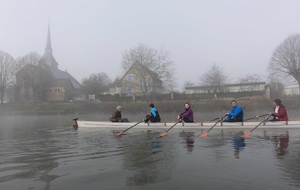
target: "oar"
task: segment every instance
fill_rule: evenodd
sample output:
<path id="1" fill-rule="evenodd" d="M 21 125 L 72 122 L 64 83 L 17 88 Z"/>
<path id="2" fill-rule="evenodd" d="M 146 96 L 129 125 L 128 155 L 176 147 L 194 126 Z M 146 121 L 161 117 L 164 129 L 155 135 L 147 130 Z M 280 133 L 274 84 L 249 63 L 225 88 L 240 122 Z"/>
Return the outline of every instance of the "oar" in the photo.
<path id="1" fill-rule="evenodd" d="M 249 118 L 244 120 L 245 121 L 255 119 L 259 119 L 257 118 L 268 116 L 270 114 L 262 114 L 264 115 L 260 115 Z"/>
<path id="2" fill-rule="evenodd" d="M 219 117 L 216 118 L 209 121 L 215 121 L 221 118 Z"/>
<path id="3" fill-rule="evenodd" d="M 217 122 L 208 130 L 198 137 L 205 137 L 209 134 L 207 133 L 212 130 L 219 122 L 223 121 L 223 118 L 228 115 L 226 113 L 223 117 L 219 117 Z"/>
<path id="4" fill-rule="evenodd" d="M 183 120 L 181 119 L 180 119 L 168 129 L 160 134 L 159 137 L 163 137 L 166 136 L 167 132 L 177 125 L 179 123 Z"/>
<path id="5" fill-rule="evenodd" d="M 125 132 L 139 124 L 145 121 L 143 120 L 142 120 L 138 122 L 132 126 L 126 129 L 121 132 L 117 133 L 116 136 L 120 136 Z"/>
<path id="6" fill-rule="evenodd" d="M 151 116 L 147 117 L 144 119 L 138 122 L 132 126 L 126 129 L 121 132 L 117 133 L 116 136 L 120 136 L 125 132 L 139 124 L 143 122 L 145 121 L 143 120 L 150 118 L 150 117 Z"/>
<path id="7" fill-rule="evenodd" d="M 249 132 L 248 132 L 241 136 L 244 137 L 249 137 L 251 135 L 251 131 L 252 132 L 257 128 L 263 123 L 266 122 L 271 115 L 269 114 L 268 113 L 267 117 L 263 118 L 265 119 L 263 120 L 257 125 Z"/>

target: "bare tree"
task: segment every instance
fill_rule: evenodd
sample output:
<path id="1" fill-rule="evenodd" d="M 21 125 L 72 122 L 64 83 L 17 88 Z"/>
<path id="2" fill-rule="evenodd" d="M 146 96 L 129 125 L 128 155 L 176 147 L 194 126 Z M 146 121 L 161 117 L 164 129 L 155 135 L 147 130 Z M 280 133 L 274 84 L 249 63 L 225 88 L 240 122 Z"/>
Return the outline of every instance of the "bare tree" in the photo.
<path id="1" fill-rule="evenodd" d="M 174 76 L 173 64 L 169 56 L 169 52 L 163 49 L 158 50 L 143 44 L 139 44 L 136 48 L 128 50 L 123 54 L 122 65 L 122 72 L 125 74 L 129 69 L 132 72 L 137 82 L 131 84 L 133 88 L 142 91 L 143 95 L 148 94 L 150 89 L 155 88 L 164 87 L 164 89 L 172 90 L 176 84 L 173 76 Z"/>
<path id="2" fill-rule="evenodd" d="M 95 94 L 96 96 L 100 95 L 100 94 L 108 91 L 109 89 L 109 87 L 112 82 L 111 80 L 106 73 L 98 73 L 96 74 L 91 74 L 88 78 L 84 78 L 82 81 L 82 88 L 84 92 L 86 95 L 91 94 Z"/>
<path id="3" fill-rule="evenodd" d="M 274 51 L 269 64 L 269 68 L 270 74 L 274 77 L 282 80 L 285 79 L 293 78 L 298 82 L 299 88 L 300 90 L 300 34 L 293 34 L 295 35 L 291 35 L 282 42 Z"/>
<path id="4" fill-rule="evenodd" d="M 190 81 L 185 81 L 184 85 L 183 86 L 183 90 L 184 92 L 186 87 L 191 87 L 196 85 L 192 82 Z"/>
<path id="5" fill-rule="evenodd" d="M 32 99 L 34 103 L 38 100 L 43 100 L 45 95 L 46 90 L 51 84 L 52 79 L 53 77 L 50 72 L 39 64 L 39 60 L 41 59 L 41 56 L 35 52 L 32 52 L 22 57 L 17 59 L 17 63 L 19 68 L 18 77 L 19 82 L 18 87 L 20 91 L 21 86 L 23 87 L 25 92 L 24 95 L 26 100 L 30 100 Z M 29 93 L 30 89 L 32 89 L 32 94 Z"/>
<path id="6" fill-rule="evenodd" d="M 194 86 L 194 83 L 190 81 L 186 81 L 184 84 L 184 87 L 190 87 Z"/>
<path id="7" fill-rule="evenodd" d="M 12 85 L 14 80 L 15 68 L 15 61 L 13 57 L 7 53 L 3 51 L 0 51 L 0 89 L 1 97 L 0 95 L 1 100 L 1 104 L 3 104 L 4 100 L 4 92 L 8 85 Z"/>
<path id="8" fill-rule="evenodd" d="M 277 98 L 282 96 L 284 91 L 284 85 L 280 82 L 272 81 L 269 83 L 270 89 L 270 97 L 273 98 Z"/>
<path id="9" fill-rule="evenodd" d="M 208 87 L 208 91 L 211 92 L 218 92 L 223 90 L 223 86 L 227 80 L 228 76 L 224 73 L 222 68 L 216 64 L 212 64 L 214 65 L 200 78 L 200 84 Z"/>

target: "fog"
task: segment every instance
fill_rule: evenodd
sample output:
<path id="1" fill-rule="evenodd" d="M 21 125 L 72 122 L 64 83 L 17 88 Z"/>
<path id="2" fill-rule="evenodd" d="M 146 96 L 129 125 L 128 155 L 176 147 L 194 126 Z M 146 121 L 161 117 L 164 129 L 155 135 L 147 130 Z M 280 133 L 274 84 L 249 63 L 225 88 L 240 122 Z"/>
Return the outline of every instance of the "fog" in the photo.
<path id="1" fill-rule="evenodd" d="M 231 82 L 235 82 L 240 76 L 248 74 L 258 74 L 264 76 L 268 76 L 267 67 L 273 51 L 281 42 L 291 34 L 300 33 L 300 1 L 296 0 L 277 1 L 271 0 L 260 1 L 256 0 L 230 0 L 206 1 L 192 0 L 188 1 L 172 0 L 128 0 L 124 1 L 120 0 L 93 0 L 88 1 L 80 0 L 68 0 L 64 1 L 54 0 L 0 0 L 0 49 L 9 53 L 15 57 L 22 56 L 34 50 L 43 56 L 46 41 L 48 25 L 50 22 L 53 54 L 59 65 L 59 69 L 66 70 L 79 81 L 93 73 L 105 72 L 113 79 L 120 75 L 120 67 L 122 56 L 125 51 L 136 47 L 140 42 L 157 49 L 162 47 L 170 52 L 170 56 L 174 64 L 178 84 L 177 89 L 181 90 L 185 81 L 190 81 L 197 84 L 201 75 L 203 74 L 215 63 L 221 66 L 229 77 Z"/>

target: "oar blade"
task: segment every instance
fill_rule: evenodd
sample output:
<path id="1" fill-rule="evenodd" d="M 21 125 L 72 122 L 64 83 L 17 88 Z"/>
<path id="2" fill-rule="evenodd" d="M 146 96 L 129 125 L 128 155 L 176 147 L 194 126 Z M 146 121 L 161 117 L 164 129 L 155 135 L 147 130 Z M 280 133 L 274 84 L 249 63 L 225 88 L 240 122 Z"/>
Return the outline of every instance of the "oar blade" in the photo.
<path id="1" fill-rule="evenodd" d="M 167 132 L 166 131 L 162 132 L 159 136 L 159 137 L 163 137 L 167 135 Z"/>
<path id="2" fill-rule="evenodd" d="M 114 135 L 116 136 L 120 136 L 124 133 L 123 132 L 119 132 Z"/>
<path id="3" fill-rule="evenodd" d="M 206 132 L 204 133 L 198 137 L 202 137 L 202 138 L 207 136 L 208 134 L 208 132 Z"/>
<path id="4" fill-rule="evenodd" d="M 251 134 L 251 132 L 248 132 L 243 135 L 240 137 L 249 137 Z"/>

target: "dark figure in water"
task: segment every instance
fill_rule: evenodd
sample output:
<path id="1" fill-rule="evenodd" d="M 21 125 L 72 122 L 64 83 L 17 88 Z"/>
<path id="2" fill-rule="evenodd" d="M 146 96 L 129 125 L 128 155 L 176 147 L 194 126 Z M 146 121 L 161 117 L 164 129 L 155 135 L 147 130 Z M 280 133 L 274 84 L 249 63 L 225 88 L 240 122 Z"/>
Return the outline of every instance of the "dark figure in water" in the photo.
<path id="1" fill-rule="evenodd" d="M 144 122 L 146 122 L 146 123 L 150 121 L 151 122 L 160 122 L 161 120 L 160 116 L 157 109 L 155 107 L 153 103 L 150 103 L 149 105 L 150 111 L 150 115 L 147 115 L 145 119 L 144 118 Z"/>

